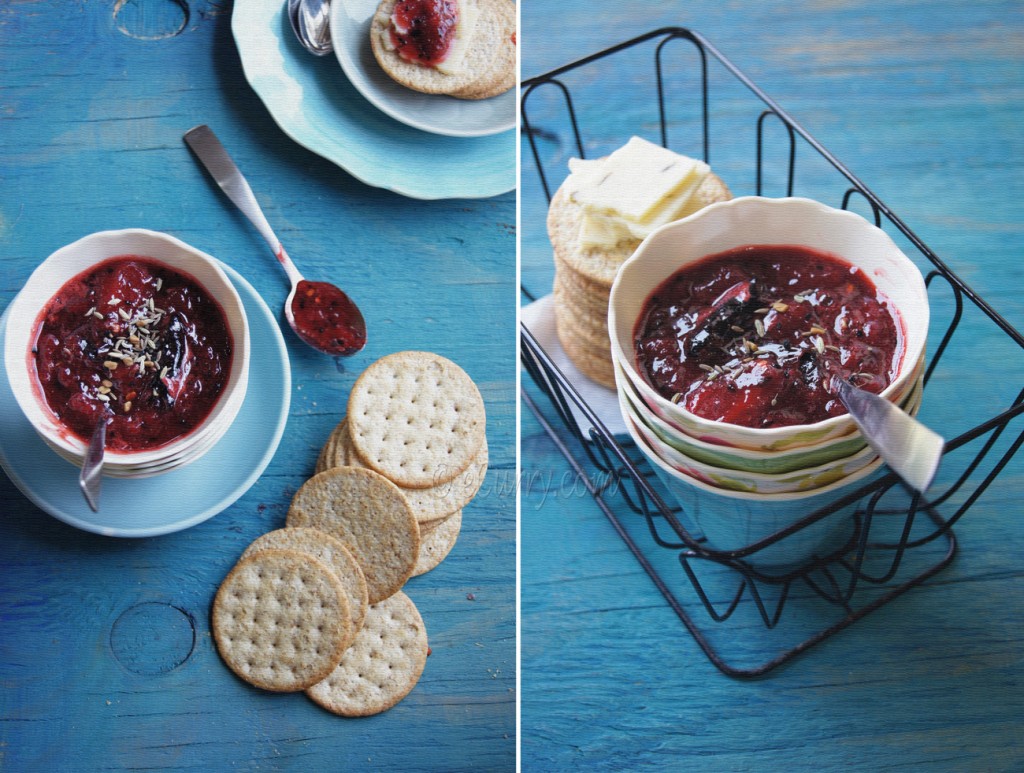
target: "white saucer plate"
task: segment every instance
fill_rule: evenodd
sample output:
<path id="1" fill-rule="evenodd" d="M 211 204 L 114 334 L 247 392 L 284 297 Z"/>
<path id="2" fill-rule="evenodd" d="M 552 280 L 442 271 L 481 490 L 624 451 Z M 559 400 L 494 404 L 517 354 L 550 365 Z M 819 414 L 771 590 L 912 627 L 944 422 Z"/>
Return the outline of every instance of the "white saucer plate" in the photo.
<path id="1" fill-rule="evenodd" d="M 380 0 L 345 0 L 331 5 L 331 33 L 337 58 L 350 82 L 369 101 L 386 114 L 407 125 L 427 132 L 456 137 L 476 137 L 494 134 L 514 129 L 516 122 L 516 97 L 514 89 L 487 100 L 465 100 L 443 95 L 424 94 L 404 87 L 393 80 L 381 69 L 372 52 L 370 41 L 370 26 Z"/>

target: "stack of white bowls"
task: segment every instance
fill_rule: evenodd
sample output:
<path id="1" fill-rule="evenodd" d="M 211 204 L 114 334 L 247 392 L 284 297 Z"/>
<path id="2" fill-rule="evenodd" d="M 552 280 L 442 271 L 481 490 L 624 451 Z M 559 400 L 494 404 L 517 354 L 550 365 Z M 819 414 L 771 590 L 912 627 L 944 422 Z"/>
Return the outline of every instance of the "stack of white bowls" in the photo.
<path id="1" fill-rule="evenodd" d="M 195 279 L 220 305 L 225 314 L 234 344 L 229 378 L 214 408 L 201 424 L 187 434 L 162 446 L 133 452 L 121 452 L 108 449 L 104 457 L 103 474 L 111 477 L 132 478 L 148 477 L 180 468 L 199 459 L 219 441 L 236 417 L 243 403 L 247 387 L 250 350 L 249 328 L 241 299 L 225 273 L 214 258 L 169 235 L 141 229 L 129 229 L 91 234 L 54 252 L 33 273 L 8 310 L 4 352 L 5 367 L 18 404 L 40 437 L 61 457 L 80 467 L 85 455 L 88 442 L 71 434 L 43 402 L 33 359 L 28 355 L 38 335 L 37 322 L 42 309 L 66 282 L 94 265 L 118 256 L 140 256 L 168 266 Z"/>
<path id="2" fill-rule="evenodd" d="M 709 206 L 689 218 L 664 226 L 646 239 L 620 270 L 610 293 L 609 327 L 620 407 L 629 433 L 681 507 L 684 520 L 715 552 L 740 550 L 794 524 L 882 474 L 882 462 L 846 413 L 813 424 L 754 429 L 705 419 L 662 397 L 639 372 L 633 349 L 634 328 L 649 296 L 662 282 L 684 266 L 703 257 L 746 245 L 802 245 L 836 256 L 860 268 L 894 305 L 902 327 L 904 350 L 897 376 L 881 394 L 913 416 L 920 409 L 929 314 L 926 288 L 921 273 L 884 232 L 857 215 L 806 199 L 746 197 Z M 748 563 L 765 571 L 787 571 L 841 546 L 853 532 L 854 501 L 827 516 L 746 557 Z"/>

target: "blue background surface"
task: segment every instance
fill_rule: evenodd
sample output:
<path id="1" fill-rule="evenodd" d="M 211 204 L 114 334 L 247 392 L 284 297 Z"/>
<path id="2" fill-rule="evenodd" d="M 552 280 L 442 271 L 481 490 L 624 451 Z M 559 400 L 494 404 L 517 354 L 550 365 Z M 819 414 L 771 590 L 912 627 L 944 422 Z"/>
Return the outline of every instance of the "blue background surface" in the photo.
<path id="1" fill-rule="evenodd" d="M 513 477 L 515 425 L 515 197 L 421 202 L 368 186 L 286 137 L 246 82 L 231 33 L 229 2 L 190 0 L 187 24 L 174 0 L 36 0 L 0 4 L 0 307 L 6 307 L 34 266 L 57 248 L 93 231 L 136 226 L 169 232 L 232 266 L 254 285 L 279 320 L 289 284 L 264 243 L 193 159 L 180 137 L 199 122 L 214 129 L 249 180 L 271 223 L 306 277 L 336 281 L 361 305 L 371 336 L 364 352 L 338 362 L 313 352 L 285 329 L 293 376 L 290 418 L 281 445 L 263 476 L 241 500 L 207 522 L 176 534 L 140 540 L 110 539 L 78 531 L 40 512 L 0 474 L 0 768 L 13 771 L 127 769 L 204 770 L 511 769 L 515 758 L 515 506 Z M 252 539 L 283 524 L 290 496 L 312 472 L 320 446 L 343 414 L 350 387 L 363 368 L 383 354 L 406 349 L 433 350 L 460 363 L 480 387 L 487 406 L 491 468 L 482 492 L 465 510 L 461 539 L 441 567 L 408 583 L 406 591 L 422 611 L 432 648 L 422 680 L 403 702 L 382 716 L 347 721 L 323 711 L 303 696 L 262 693 L 240 681 L 220 662 L 209 634 L 209 607 L 219 583 Z"/>
<path id="2" fill-rule="evenodd" d="M 775 672 L 750 682 L 721 675 L 705 657 L 527 409 L 523 410 L 521 448 L 522 761 L 524 770 L 647 769 L 719 771 L 808 770 L 1010 771 L 1024 768 L 1024 684 L 1024 575 L 1020 561 L 1022 462 L 1019 454 L 956 528 L 961 548 L 950 568 Z M 1024 134 L 1024 18 L 1019 3 L 900 2 L 798 0 L 794 2 L 566 2 L 554 4 L 523 2 L 523 78 L 528 78 L 663 25 L 687 26 L 703 34 L 851 169 L 939 255 L 1016 327 L 1024 324 L 1020 263 L 1024 215 Z M 1022 351 L 978 314 L 968 314 L 924 398 L 921 418 L 951 437 L 1010 405 L 1024 382 Z M 573 93 L 588 158 L 607 153 L 635 134 L 659 140 L 652 46 L 564 76 Z M 711 165 L 737 195 L 754 193 L 755 125 L 760 108 L 726 73 L 711 67 Z M 747 596 L 734 618 L 716 627 L 698 606 L 694 617 L 729 658 L 741 665 L 757 665 L 831 618 L 802 594 L 788 603 L 778 630 L 766 631 Z M 666 50 L 670 148 L 691 155 L 702 155 L 695 57 L 690 43 L 674 42 Z M 546 208 L 527 141 L 522 140 L 522 284 L 537 297 L 550 291 L 553 269 L 544 223 Z M 557 187 L 575 150 L 556 91 L 531 96 L 529 108 L 542 160 Z M 839 206 L 843 191 L 834 172 L 803 146 L 798 150 L 795 192 Z M 785 195 L 786 134 L 770 121 L 766 130 L 765 195 Z M 632 531 L 686 605 L 694 596 L 671 550 L 658 554 L 642 527 Z M 936 288 L 931 299 L 939 325 L 948 322 L 949 295 Z M 715 602 L 724 603 L 732 586 L 711 574 L 707 584 Z M 940 482 L 965 465 L 962 457 L 945 462 Z"/>

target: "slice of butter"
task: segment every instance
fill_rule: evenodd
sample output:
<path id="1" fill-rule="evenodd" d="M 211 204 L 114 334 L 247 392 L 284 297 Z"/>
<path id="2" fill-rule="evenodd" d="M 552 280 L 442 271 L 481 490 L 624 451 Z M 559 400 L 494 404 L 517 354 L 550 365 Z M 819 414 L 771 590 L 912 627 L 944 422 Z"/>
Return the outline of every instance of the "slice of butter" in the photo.
<path id="1" fill-rule="evenodd" d="M 623 221 L 584 212 L 581 222 L 578 239 L 582 247 L 613 247 L 621 242 L 636 239 L 631 230 Z"/>
<path id="2" fill-rule="evenodd" d="M 626 145 L 601 160 L 570 159 L 569 165 L 572 173 L 567 182 L 569 196 L 583 208 L 580 239 L 583 246 L 612 246 L 628 239 L 642 239 L 662 225 L 692 214 L 701 205 L 691 197 L 711 170 L 704 162 L 680 155 L 638 137 L 633 137 Z"/>
<path id="3" fill-rule="evenodd" d="M 586 164 L 586 175 L 576 188 L 575 200 L 590 210 L 610 213 L 638 223 L 647 222 L 688 188 L 698 176 L 702 178 L 709 171 L 707 165 L 700 161 L 677 154 L 639 137 L 632 137 L 627 144 L 600 161 Z"/>
<path id="4" fill-rule="evenodd" d="M 645 222 L 639 223 L 606 213 L 584 211 L 581 224 L 580 240 L 584 246 L 612 246 L 626 240 L 641 240 L 664 224 L 686 217 L 701 208 L 702 204 L 693 194 L 704 178 L 700 177 L 692 185 L 688 185 L 673 202 L 669 202 Z M 672 203 L 676 206 L 668 206 Z"/>
<path id="5" fill-rule="evenodd" d="M 608 159 L 588 160 L 576 158 L 570 158 L 568 164 L 571 174 L 567 182 L 570 187 L 569 193 L 575 198 L 580 190 L 600 184 L 601 177 L 605 174 L 605 165 Z"/>
<path id="6" fill-rule="evenodd" d="M 459 0 L 459 9 L 454 38 L 445 59 L 435 66 L 437 70 L 448 75 L 456 75 L 461 73 L 473 34 L 476 29 L 479 10 L 474 0 Z"/>

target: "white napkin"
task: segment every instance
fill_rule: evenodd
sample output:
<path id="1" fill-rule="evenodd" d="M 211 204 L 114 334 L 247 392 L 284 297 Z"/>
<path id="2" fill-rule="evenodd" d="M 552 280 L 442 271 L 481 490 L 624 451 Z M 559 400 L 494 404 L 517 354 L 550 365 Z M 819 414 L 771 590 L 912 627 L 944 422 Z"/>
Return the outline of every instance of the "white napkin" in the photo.
<path id="1" fill-rule="evenodd" d="M 616 392 L 592 381 L 578 370 L 563 349 L 557 335 L 555 324 L 555 315 L 552 295 L 547 295 L 522 308 L 520 312 L 520 319 L 553 363 L 562 373 L 612 435 L 626 434 L 627 430 L 620 411 Z M 574 417 L 584 436 L 588 435 L 592 424 L 568 397 L 567 399 Z"/>

